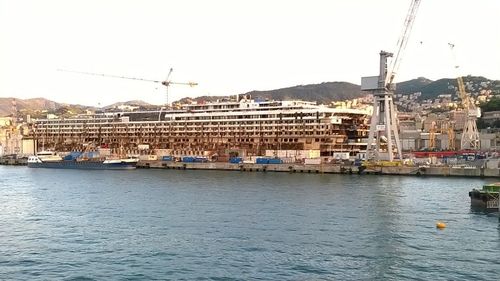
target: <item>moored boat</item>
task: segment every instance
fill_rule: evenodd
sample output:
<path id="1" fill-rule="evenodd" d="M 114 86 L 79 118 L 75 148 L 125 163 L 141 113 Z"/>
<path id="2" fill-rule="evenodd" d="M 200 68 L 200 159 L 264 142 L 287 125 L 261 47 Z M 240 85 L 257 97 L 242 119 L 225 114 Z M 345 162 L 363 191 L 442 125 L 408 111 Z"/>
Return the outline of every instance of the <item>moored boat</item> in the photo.
<path id="1" fill-rule="evenodd" d="M 471 207 L 475 208 L 479 208 L 487 210 L 496 211 L 499 209 L 500 182 L 496 182 L 498 183 L 487 184 L 482 187 L 482 189 L 474 189 L 468 193 L 471 200 Z"/>
<path id="2" fill-rule="evenodd" d="M 54 152 L 42 152 L 28 158 L 28 167 L 33 168 L 46 168 L 69 169 L 103 170 L 126 170 L 135 169 L 138 161 L 138 158 L 112 158 L 110 159 L 98 157 L 94 154 L 73 152 L 63 158 Z"/>

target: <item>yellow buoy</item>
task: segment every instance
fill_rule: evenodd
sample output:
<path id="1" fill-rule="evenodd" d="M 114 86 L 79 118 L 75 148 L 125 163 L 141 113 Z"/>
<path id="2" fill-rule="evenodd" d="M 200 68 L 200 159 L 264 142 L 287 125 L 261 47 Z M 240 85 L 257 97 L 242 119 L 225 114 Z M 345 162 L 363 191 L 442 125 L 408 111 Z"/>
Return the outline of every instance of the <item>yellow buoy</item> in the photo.
<path id="1" fill-rule="evenodd" d="M 436 228 L 441 229 L 442 229 L 446 228 L 446 224 L 444 222 L 438 221 L 436 224 Z"/>

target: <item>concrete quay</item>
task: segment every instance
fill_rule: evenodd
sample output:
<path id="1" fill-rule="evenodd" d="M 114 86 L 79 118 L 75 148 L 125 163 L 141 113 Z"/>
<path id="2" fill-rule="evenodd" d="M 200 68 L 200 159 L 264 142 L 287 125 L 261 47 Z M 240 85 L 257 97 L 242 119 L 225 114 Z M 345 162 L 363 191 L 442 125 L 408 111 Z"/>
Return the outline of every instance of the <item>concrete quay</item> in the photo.
<path id="1" fill-rule="evenodd" d="M 19 166 L 23 166 L 27 165 L 27 158 L 6 158 L 2 157 L 1 159 L 0 157 L 0 165 L 10 165 Z"/>
<path id="2" fill-rule="evenodd" d="M 277 172 L 300 173 L 356 174 L 399 175 L 422 176 L 436 176 L 471 177 L 500 177 L 500 169 L 465 167 L 437 166 L 424 167 L 408 166 L 374 166 L 367 168 L 348 165 L 332 164 L 319 164 L 315 165 L 295 164 L 265 164 L 243 163 L 236 164 L 221 162 L 190 163 L 176 162 L 147 161 L 139 161 L 138 168 L 174 169 L 183 170 L 220 170 L 250 172 Z"/>

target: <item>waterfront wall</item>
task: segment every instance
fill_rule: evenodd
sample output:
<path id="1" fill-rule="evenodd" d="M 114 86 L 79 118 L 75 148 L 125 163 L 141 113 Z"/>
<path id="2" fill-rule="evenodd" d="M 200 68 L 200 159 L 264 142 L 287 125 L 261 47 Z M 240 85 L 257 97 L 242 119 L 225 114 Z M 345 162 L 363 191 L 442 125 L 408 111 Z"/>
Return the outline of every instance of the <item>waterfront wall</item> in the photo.
<path id="1" fill-rule="evenodd" d="M 331 164 L 306 165 L 302 164 L 265 164 L 243 163 L 237 164 L 217 162 L 197 163 L 170 162 L 154 161 L 140 161 L 138 167 L 141 168 L 173 169 L 206 170 L 222 170 L 252 172 L 278 172 L 301 173 L 320 173 L 343 174 L 371 174 L 394 175 L 431 176 L 448 176 L 471 177 L 500 177 L 500 169 L 496 168 L 459 168 L 446 166 L 421 168 L 412 166 L 398 166 L 392 167 L 378 166 L 367 168 L 349 165 Z"/>
<path id="2" fill-rule="evenodd" d="M 244 163 L 235 164 L 222 162 L 190 163 L 163 161 L 140 161 L 137 168 L 175 169 L 184 170 L 220 170 L 250 172 L 277 172 L 300 173 L 318 173 L 341 174 L 384 175 L 434 176 L 467 177 L 486 177 L 491 178 L 500 177 L 500 168 L 479 168 L 465 167 L 461 168 L 446 166 L 432 167 L 396 166 L 391 167 L 383 166 L 375 166 L 368 168 L 349 165 L 333 164 L 313 164 L 309 165 L 301 164 L 266 164 Z M 26 159 L 22 158 L 18 159 L 14 159 L 0 158 L 0 165 L 26 165 Z"/>

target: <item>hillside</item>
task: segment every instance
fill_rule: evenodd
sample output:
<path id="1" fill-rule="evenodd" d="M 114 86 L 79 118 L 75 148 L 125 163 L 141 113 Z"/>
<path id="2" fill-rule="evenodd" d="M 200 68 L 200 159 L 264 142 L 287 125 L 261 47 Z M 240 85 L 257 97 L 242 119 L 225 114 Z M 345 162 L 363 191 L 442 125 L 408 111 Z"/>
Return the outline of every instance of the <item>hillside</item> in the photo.
<path id="1" fill-rule="evenodd" d="M 250 95 L 254 98 L 281 100 L 286 100 L 297 99 L 327 104 L 333 101 L 337 101 L 361 97 L 367 94 L 360 91 L 360 86 L 358 85 L 345 82 L 325 82 L 318 84 L 301 85 L 273 90 L 261 91 L 252 91 L 244 94 Z M 418 99 L 420 100 L 436 98 L 439 94 L 451 94 L 456 98 L 456 90 L 457 84 L 456 79 L 451 79 L 445 78 L 434 81 L 421 77 L 407 81 L 397 83 L 396 94 L 409 94 L 417 92 L 423 93 Z M 42 98 L 35 98 L 33 99 L 16 99 L 17 107 L 20 115 L 23 116 L 29 114 L 34 117 L 41 117 L 49 113 L 65 116 L 77 113 L 83 113 L 87 109 L 96 109 L 87 106 L 62 104 Z M 467 76 L 463 78 L 468 92 L 475 95 L 484 90 L 490 90 L 493 96 L 500 96 L 500 80 L 490 80 L 486 78 L 478 76 Z M 154 108 L 158 107 L 139 100 L 124 102 L 118 102 L 103 108 L 110 109 L 122 105 L 131 105 L 138 106 L 142 109 Z M 12 114 L 12 102 L 13 98 L 0 98 L 0 116 L 8 116 Z M 184 98 L 178 101 L 180 103 L 186 103 L 196 101 L 213 101 L 226 99 L 230 96 L 202 96 L 194 98 Z"/>
<path id="2" fill-rule="evenodd" d="M 152 105 L 148 103 L 141 100 L 132 100 L 130 101 L 122 102 L 118 102 L 102 107 L 103 109 L 107 109 L 116 108 L 120 106 L 126 105 L 131 106 L 137 106 L 140 108 L 156 108 L 159 106 Z"/>
<path id="3" fill-rule="evenodd" d="M 54 113 L 60 115 L 70 115 L 76 113 L 81 113 L 90 107 L 78 105 L 71 105 L 60 103 L 55 102 L 44 98 L 20 99 L 15 99 L 18 112 L 20 116 L 30 115 L 33 117 L 41 117 L 46 115 L 46 113 Z M 11 116 L 13 113 L 12 106 L 12 102 L 15 98 L 0 98 L 0 117 L 5 116 Z"/>
<path id="4" fill-rule="evenodd" d="M 335 101 L 357 98 L 366 95 L 366 94 L 360 91 L 360 86 L 358 85 L 345 82 L 325 82 L 318 84 L 300 85 L 291 87 L 265 91 L 253 91 L 245 93 L 245 95 L 249 95 L 254 98 L 281 100 L 288 100 L 297 99 L 307 101 L 315 101 L 319 103 L 324 103 L 326 104 Z M 202 96 L 195 98 L 185 98 L 178 101 L 180 103 L 195 101 L 214 101 L 223 99 L 229 96 Z"/>
<path id="5" fill-rule="evenodd" d="M 0 116 L 7 116 L 12 114 L 12 104 L 13 100 L 15 100 L 18 111 L 22 112 L 23 111 L 47 110 L 54 110 L 61 106 L 61 104 L 42 98 L 22 99 L 4 98 L 0 98 Z"/>
<path id="6" fill-rule="evenodd" d="M 298 99 L 309 101 L 314 101 L 327 104 L 333 101 L 352 99 L 366 95 L 366 93 L 360 91 L 360 86 L 358 85 L 345 82 L 327 82 L 319 84 L 302 85 L 291 87 L 266 91 L 255 91 L 247 92 L 254 98 L 259 97 L 265 99 L 285 100 Z M 409 94 L 417 92 L 423 93 L 417 100 L 434 99 L 442 94 L 452 94 L 456 99 L 457 79 L 444 78 L 434 81 L 420 76 L 419 78 L 397 83 L 396 88 L 396 94 Z M 463 78 L 467 92 L 476 95 L 483 90 L 491 90 L 493 95 L 500 95 L 500 80 L 492 80 L 479 76 L 467 76 Z M 182 103 L 196 101 L 213 101 L 227 98 L 227 96 L 203 96 L 195 98 L 185 98 L 178 101 Z"/>
<path id="7" fill-rule="evenodd" d="M 419 77 L 419 78 L 406 81 L 402 82 L 396 84 L 396 92 L 397 94 L 401 93 L 404 94 L 413 93 L 421 91 L 422 89 L 430 84 L 432 84 L 434 81 L 428 79 L 423 77 Z"/>
<path id="8" fill-rule="evenodd" d="M 455 79 L 445 78 L 434 81 L 422 77 L 420 78 L 398 83 L 396 86 L 396 94 L 409 94 L 417 92 L 421 92 L 420 100 L 429 99 L 435 99 L 438 95 L 445 94 L 453 94 L 456 98 L 457 80 Z M 476 95 L 483 90 L 491 90 L 494 95 L 500 95 L 500 80 L 490 80 L 484 77 L 478 76 L 469 76 L 471 75 L 463 77 L 463 80 L 466 85 L 466 92 Z"/>
<path id="9" fill-rule="evenodd" d="M 267 91 L 252 91 L 248 93 L 253 97 L 259 97 L 267 99 L 283 100 L 298 99 L 306 101 L 315 101 L 319 103 L 330 103 L 331 101 L 335 101 L 358 98 L 366 94 L 362 93 L 359 85 L 357 85 L 345 82 L 326 82 L 319 84 L 303 85 Z"/>

